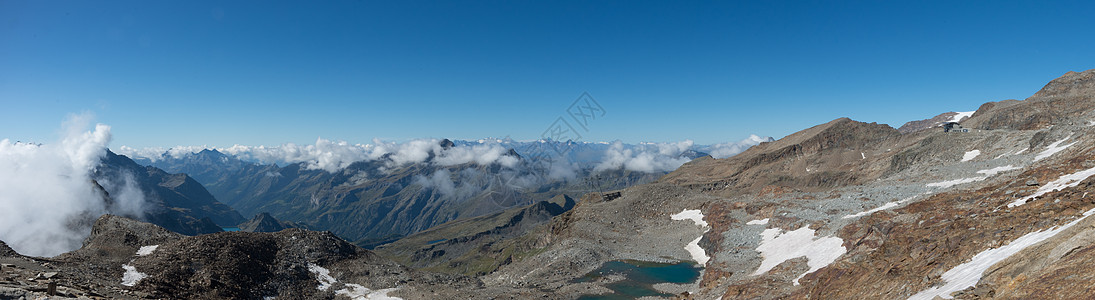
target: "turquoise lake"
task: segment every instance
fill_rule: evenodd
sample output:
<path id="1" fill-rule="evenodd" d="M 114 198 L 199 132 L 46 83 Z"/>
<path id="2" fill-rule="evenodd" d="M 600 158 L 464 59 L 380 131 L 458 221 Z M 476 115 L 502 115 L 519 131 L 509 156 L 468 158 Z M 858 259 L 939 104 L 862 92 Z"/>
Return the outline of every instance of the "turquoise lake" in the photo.
<path id="1" fill-rule="evenodd" d="M 680 284 L 691 283 L 698 279 L 701 269 L 690 262 L 680 262 L 671 264 L 665 263 L 658 263 L 630 260 L 607 261 L 599 268 L 574 281 L 577 282 L 587 282 L 594 281 L 611 274 L 618 274 L 624 276 L 624 280 L 607 284 L 606 287 L 615 292 L 611 294 L 593 295 L 584 295 L 578 299 L 604 299 L 608 300 L 623 299 L 633 299 L 645 296 L 655 296 L 670 297 L 674 295 L 662 293 L 653 288 L 654 283 L 676 283 Z"/>

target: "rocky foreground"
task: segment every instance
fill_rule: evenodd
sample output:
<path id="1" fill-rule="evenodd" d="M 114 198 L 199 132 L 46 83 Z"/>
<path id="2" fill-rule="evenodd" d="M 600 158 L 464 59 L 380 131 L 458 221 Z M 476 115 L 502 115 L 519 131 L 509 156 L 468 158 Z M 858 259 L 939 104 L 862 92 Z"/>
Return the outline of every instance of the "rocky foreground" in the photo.
<path id="1" fill-rule="evenodd" d="M 18 254 L 0 241 L 0 299 L 34 299 L 49 296 L 53 299 L 299 299 L 329 299 L 340 297 L 367 299 L 391 299 L 397 295 L 411 299 L 470 298 L 496 294 L 501 298 L 529 298 L 535 291 L 498 290 L 486 287 L 477 279 L 461 276 L 416 271 L 349 243 L 328 232 L 288 229 L 273 233 L 226 232 L 186 237 L 151 224 L 106 214 L 95 222 L 93 231 L 82 248 L 53 258 L 28 257 Z"/>

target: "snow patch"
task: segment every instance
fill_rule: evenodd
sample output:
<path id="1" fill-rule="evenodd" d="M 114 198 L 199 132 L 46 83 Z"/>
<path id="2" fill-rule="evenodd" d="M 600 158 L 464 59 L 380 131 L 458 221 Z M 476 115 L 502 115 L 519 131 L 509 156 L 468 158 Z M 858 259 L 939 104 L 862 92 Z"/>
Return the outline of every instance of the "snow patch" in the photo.
<path id="1" fill-rule="evenodd" d="M 328 290 L 337 280 L 328 274 L 331 272 L 327 269 L 317 265 L 309 263 L 308 270 L 317 275 L 317 280 L 321 283 L 317 288 L 322 291 Z"/>
<path id="2" fill-rule="evenodd" d="M 345 288 L 335 291 L 335 295 L 343 295 L 356 300 L 401 300 L 401 298 L 389 296 L 387 294 L 399 289 L 397 288 L 390 288 L 377 290 L 373 290 L 357 284 L 349 283 L 345 283 Z M 338 280 L 331 276 L 329 270 L 315 264 L 309 263 L 308 267 L 309 271 L 315 274 L 320 284 L 317 288 L 322 291 L 330 289 Z"/>
<path id="3" fill-rule="evenodd" d="M 1034 159 L 1035 162 L 1053 155 L 1077 143 L 1075 142 L 1062 146 L 1059 145 L 1067 140 L 1072 136 L 1070 135 L 1061 140 L 1055 142 L 1049 145 L 1047 149 L 1037 155 Z"/>
<path id="4" fill-rule="evenodd" d="M 377 290 L 372 290 L 357 284 L 346 284 L 347 288 L 341 289 L 335 292 L 338 295 L 344 295 L 355 300 L 397 300 L 402 298 L 393 297 L 386 295 L 390 292 L 397 290 L 397 288 L 393 288 Z"/>
<path id="5" fill-rule="evenodd" d="M 160 245 L 152 245 L 150 246 L 142 246 L 136 253 L 136 255 L 140 256 L 144 256 L 152 254 L 158 247 Z"/>
<path id="6" fill-rule="evenodd" d="M 961 122 L 963 119 L 971 117 L 976 111 L 970 111 L 966 112 L 956 112 L 956 115 L 955 115 L 949 120 L 945 122 Z"/>
<path id="7" fill-rule="evenodd" d="M 709 230 L 708 223 L 703 220 L 704 216 L 700 210 L 690 210 L 686 209 L 681 212 L 670 216 L 672 220 L 692 220 L 697 225 L 705 228 L 703 233 L 705 233 Z M 706 265 L 710 258 L 706 253 L 704 249 L 698 245 L 703 236 L 702 234 L 683 248 L 689 252 L 693 259 L 700 265 Z"/>
<path id="8" fill-rule="evenodd" d="M 706 255 L 705 250 L 697 244 L 702 240 L 702 234 L 698 237 L 685 246 L 684 249 L 689 252 L 692 257 L 699 265 L 704 266 L 709 261 L 710 257 Z"/>
<path id="9" fill-rule="evenodd" d="M 1009 208 L 1020 206 L 1024 204 L 1030 200 L 1050 192 L 1076 186 L 1084 180 L 1093 175 L 1095 175 L 1095 167 L 1070 174 L 1063 175 L 1057 179 L 1042 186 L 1033 194 L 1023 198 L 1014 201 L 1008 204 Z"/>
<path id="10" fill-rule="evenodd" d="M 1011 165 L 982 170 L 977 171 L 978 174 L 983 174 L 984 176 L 965 178 L 926 184 L 927 187 L 935 187 L 948 188 L 956 185 L 986 180 L 990 177 L 1003 172 L 1019 169 L 1021 168 Z"/>
<path id="11" fill-rule="evenodd" d="M 980 155 L 981 153 L 980 151 L 975 149 L 964 153 L 963 157 L 961 161 L 962 162 L 970 161 L 971 160 Z"/>
<path id="12" fill-rule="evenodd" d="M 912 300 L 932 299 L 937 296 L 947 299 L 953 298 L 950 294 L 976 285 L 985 271 L 995 264 L 1021 251 L 1030 246 L 1034 245 L 1054 236 L 1068 228 L 1073 226 L 1089 216 L 1095 213 L 1095 208 L 1084 213 L 1083 217 L 1059 227 L 1029 233 L 1000 248 L 989 249 L 977 254 L 968 262 L 959 265 L 949 270 L 942 275 L 942 280 L 946 283 L 942 286 L 935 287 L 919 292 L 908 299 Z"/>
<path id="13" fill-rule="evenodd" d="M 753 220 L 746 223 L 748 225 L 764 225 L 768 224 L 769 220 L 769 218 L 763 218 L 765 219 Z"/>
<path id="14" fill-rule="evenodd" d="M 1018 155 L 1023 153 L 1027 150 L 1029 149 L 1027 148 L 1025 148 L 1020 150 L 1015 153 L 1014 154 L 1014 155 Z"/>
<path id="15" fill-rule="evenodd" d="M 758 268 L 752 275 L 760 275 L 765 273 L 785 261 L 799 257 L 806 257 L 809 270 L 795 279 L 793 284 L 798 285 L 798 280 L 807 274 L 814 272 L 830 264 L 847 251 L 842 245 L 842 239 L 833 236 L 815 238 L 815 231 L 806 226 L 799 229 L 783 233 L 781 229 L 766 229 L 761 234 L 762 240 L 756 250 L 763 256 L 763 260 Z"/>
<path id="16" fill-rule="evenodd" d="M 879 207 L 866 211 L 854 214 L 844 216 L 841 218 L 846 219 L 855 218 L 868 215 L 876 212 L 896 207 L 915 198 L 918 196 L 913 196 L 897 201 L 887 203 Z"/>
<path id="17" fill-rule="evenodd" d="M 861 156 L 863 160 L 864 159 L 867 157 L 865 157 L 865 153 L 863 152 L 861 152 Z"/>
<path id="18" fill-rule="evenodd" d="M 977 171 L 977 173 L 986 175 L 987 176 L 993 176 L 999 173 L 1000 173 L 1008 171 L 1020 169 L 1019 167 L 1016 167 L 1012 165 L 1008 165 L 1006 166 L 998 167 L 990 169 L 981 170 Z"/>
<path id="19" fill-rule="evenodd" d="M 122 285 L 128 286 L 130 287 L 134 286 L 141 280 L 148 277 L 148 275 L 144 273 L 138 272 L 134 267 L 127 264 L 123 264 L 123 268 L 125 271 L 122 278 Z"/>
<path id="20" fill-rule="evenodd" d="M 690 210 L 686 209 L 681 212 L 670 216 L 674 220 L 692 220 L 695 224 L 700 226 L 707 227 L 708 223 L 703 220 L 704 216 L 700 210 Z"/>
<path id="21" fill-rule="evenodd" d="M 930 183 L 925 186 L 929 187 L 935 187 L 948 188 L 956 185 L 980 181 L 987 179 L 987 177 L 974 177 L 970 178 L 964 178 L 940 182 Z"/>

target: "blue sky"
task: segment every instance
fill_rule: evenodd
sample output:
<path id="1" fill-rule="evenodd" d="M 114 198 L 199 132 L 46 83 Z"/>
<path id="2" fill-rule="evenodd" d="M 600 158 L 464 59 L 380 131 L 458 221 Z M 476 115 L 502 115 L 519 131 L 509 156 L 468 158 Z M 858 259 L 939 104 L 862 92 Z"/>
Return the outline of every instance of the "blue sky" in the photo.
<path id="1" fill-rule="evenodd" d="M 0 139 L 47 142 L 55 139 L 60 122 L 70 113 L 92 112 L 96 121 L 113 126 L 113 147 L 128 146 L 310 144 L 318 137 L 360 143 L 381 139 L 505 137 L 535 139 L 585 91 L 607 111 L 583 133 L 583 140 L 664 141 L 694 140 L 700 144 L 740 140 L 752 134 L 780 137 L 839 117 L 897 125 L 948 111 L 973 110 L 986 101 L 1026 98 L 1063 73 L 1095 68 L 1094 11 L 1091 2 L 823 1 L 678 2 L 612 1 L 469 1 L 465 2 L 361 1 L 283 2 L 277 1 L 0 1 Z"/>

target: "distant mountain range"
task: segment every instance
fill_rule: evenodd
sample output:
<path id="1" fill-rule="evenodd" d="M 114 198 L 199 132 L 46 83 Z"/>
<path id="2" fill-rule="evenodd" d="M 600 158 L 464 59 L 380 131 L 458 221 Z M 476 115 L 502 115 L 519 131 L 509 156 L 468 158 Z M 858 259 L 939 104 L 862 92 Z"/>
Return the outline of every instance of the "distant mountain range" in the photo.
<path id="1" fill-rule="evenodd" d="M 253 148 L 246 152 L 235 149 L 202 149 L 195 152 L 166 151 L 157 157 L 140 157 L 135 161 L 172 172 L 188 174 L 207 188 L 213 196 L 246 216 L 267 213 L 277 219 L 297 223 L 311 229 L 328 230 L 361 246 L 372 247 L 454 220 L 476 217 L 547 200 L 558 195 L 578 196 L 587 192 L 613 190 L 653 181 L 687 161 L 708 155 L 704 150 L 726 153 L 743 150 L 756 143 L 772 139 L 755 137 L 741 142 L 709 146 L 695 146 L 691 142 L 639 144 L 541 141 L 521 142 L 505 139 L 487 139 L 475 141 L 426 140 L 386 146 L 395 149 L 372 158 L 347 163 L 331 157 L 368 157 L 380 151 L 368 146 L 346 145 L 315 155 L 313 159 L 290 162 L 288 158 L 269 164 L 269 157 L 278 157 L 259 153 L 278 153 L 285 149 Z M 319 166 L 333 162 L 343 167 L 332 169 Z M 345 154 L 359 149 L 363 155 Z"/>

